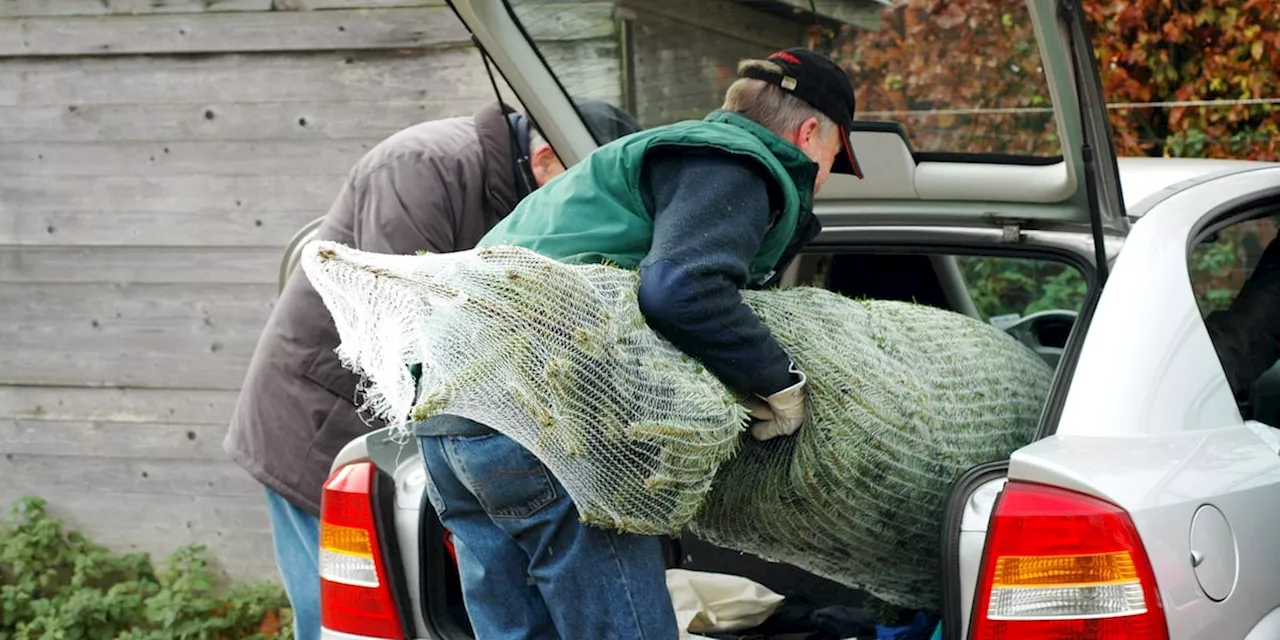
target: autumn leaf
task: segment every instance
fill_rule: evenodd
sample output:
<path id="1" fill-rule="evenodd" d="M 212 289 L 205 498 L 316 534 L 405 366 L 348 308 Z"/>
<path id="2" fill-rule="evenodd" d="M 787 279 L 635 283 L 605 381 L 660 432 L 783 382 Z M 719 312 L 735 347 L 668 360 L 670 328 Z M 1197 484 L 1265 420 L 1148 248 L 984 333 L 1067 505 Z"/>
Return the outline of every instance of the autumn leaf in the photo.
<path id="1" fill-rule="evenodd" d="M 854 70 L 861 110 L 900 111 L 1047 106 L 1047 90 L 1024 0 L 908 0 L 883 11 L 879 30 L 846 30 L 830 35 L 823 45 Z M 1280 95 L 1280 63 L 1274 53 L 1280 43 L 1280 12 L 1274 11 L 1274 0 L 1199 0 L 1193 3 L 1164 0 L 1085 0 L 1082 6 L 1093 33 L 1100 77 L 1108 103 L 1157 103 L 1191 99 L 1212 101 Z M 1196 108 L 1144 106 L 1110 112 L 1117 150 L 1124 155 L 1199 155 L 1275 160 L 1280 143 L 1280 110 L 1224 104 Z M 1052 155 L 1061 152 L 1051 117 L 1022 114 L 987 114 L 957 117 L 892 117 L 908 125 L 913 145 L 922 150 L 979 151 Z"/>

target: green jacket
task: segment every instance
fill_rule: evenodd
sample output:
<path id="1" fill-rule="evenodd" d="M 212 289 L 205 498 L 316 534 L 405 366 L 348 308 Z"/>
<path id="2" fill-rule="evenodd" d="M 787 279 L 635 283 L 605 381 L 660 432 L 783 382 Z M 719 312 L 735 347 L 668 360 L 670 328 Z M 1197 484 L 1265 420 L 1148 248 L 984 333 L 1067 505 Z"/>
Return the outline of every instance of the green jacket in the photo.
<path id="1" fill-rule="evenodd" d="M 641 195 L 642 170 L 647 152 L 656 147 L 680 146 L 717 149 L 757 160 L 773 178 L 783 201 L 781 215 L 775 220 L 750 265 L 750 281 L 762 285 L 778 270 L 802 219 L 811 213 L 815 172 L 813 161 L 798 147 L 751 120 L 734 112 L 716 111 L 701 121 L 686 121 L 639 132 L 607 144 L 523 200 L 512 213 L 482 238 L 478 246 L 508 244 L 528 248 L 548 257 L 571 263 L 593 263 L 609 261 L 628 269 L 636 269 L 650 249 L 654 224 Z"/>

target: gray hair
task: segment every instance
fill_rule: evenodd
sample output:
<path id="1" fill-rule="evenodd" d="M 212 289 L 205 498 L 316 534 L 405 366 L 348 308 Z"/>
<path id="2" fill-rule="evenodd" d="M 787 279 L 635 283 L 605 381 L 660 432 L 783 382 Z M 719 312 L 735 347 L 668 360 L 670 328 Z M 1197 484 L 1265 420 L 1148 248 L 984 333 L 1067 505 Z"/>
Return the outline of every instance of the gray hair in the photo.
<path id="1" fill-rule="evenodd" d="M 836 125 L 830 118 L 813 107 L 775 85 L 753 78 L 739 78 L 728 88 L 722 109 L 740 113 L 774 132 L 784 136 L 792 134 L 807 119 L 816 118 L 820 124 L 822 133 L 826 136 Z M 758 69 L 773 73 L 782 73 L 782 69 L 775 63 L 763 60 L 744 60 L 738 65 L 739 74 L 748 69 Z"/>

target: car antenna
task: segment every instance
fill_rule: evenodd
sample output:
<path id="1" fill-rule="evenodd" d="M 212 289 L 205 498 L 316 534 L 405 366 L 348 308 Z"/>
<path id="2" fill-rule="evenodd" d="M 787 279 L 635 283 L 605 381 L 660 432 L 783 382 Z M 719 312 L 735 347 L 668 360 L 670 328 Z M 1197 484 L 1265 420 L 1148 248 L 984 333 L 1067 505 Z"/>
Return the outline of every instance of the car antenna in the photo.
<path id="1" fill-rule="evenodd" d="M 496 79 L 490 64 L 491 57 L 477 37 L 473 34 L 471 39 L 480 53 L 489 79 L 495 95 L 503 112 L 503 117 L 509 133 L 513 158 L 523 182 L 525 194 L 531 193 L 536 187 L 536 179 L 532 171 L 529 155 L 523 150 L 514 126 L 506 111 L 506 105 L 502 98 Z"/>

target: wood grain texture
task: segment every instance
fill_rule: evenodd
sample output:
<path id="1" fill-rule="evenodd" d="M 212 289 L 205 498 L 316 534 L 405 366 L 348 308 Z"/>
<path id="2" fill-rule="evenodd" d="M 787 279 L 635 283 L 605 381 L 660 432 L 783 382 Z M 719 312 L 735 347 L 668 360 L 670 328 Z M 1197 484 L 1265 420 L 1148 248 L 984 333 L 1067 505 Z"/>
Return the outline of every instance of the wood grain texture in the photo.
<path id="1" fill-rule="evenodd" d="M 11 143 L 0 146 L 0 174 L 11 176 L 58 176 L 65 177 L 149 175 L 154 176 L 200 175 L 205 176 L 301 176 L 318 174 L 335 175 L 345 173 L 376 142 L 368 139 L 316 138 L 296 140 L 129 142 L 47 142 Z"/>
<path id="2" fill-rule="evenodd" d="M 79 56 L 137 54 L 189 54 L 381 49 L 420 49 L 469 43 L 469 34 L 450 9 L 434 7 L 418 8 L 388 8 L 375 11 L 349 10 L 301 12 L 249 12 L 195 13 L 137 16 L 22 18 L 0 21 L 0 56 Z"/>
<path id="3" fill-rule="evenodd" d="M 235 391 L 239 389 L 251 358 L 256 336 L 217 340 L 171 337 L 127 345 L 105 345 L 95 341 L 66 340 L 50 345 L 5 345 L 5 367 L 0 370 L 0 385 L 118 387 L 161 389 L 191 389 Z"/>
<path id="4" fill-rule="evenodd" d="M 7 479 L 43 476 L 42 487 L 92 490 L 96 492 L 186 496 L 256 496 L 261 494 L 261 486 L 239 467 L 222 460 L 152 458 L 14 454 L 7 453 L 0 457 L 0 476 Z M 39 489 L 33 484 L 28 490 Z"/>
<path id="5" fill-rule="evenodd" d="M 41 144 L 79 142 L 84 143 L 201 141 L 231 143 L 239 142 L 302 141 L 316 142 L 362 140 L 375 142 L 403 128 L 423 121 L 456 116 L 468 116 L 493 99 L 492 93 L 468 92 L 468 95 L 404 100 L 350 101 L 342 100 L 322 101 L 314 95 L 309 101 L 242 103 L 229 103 L 216 100 L 200 104 L 152 104 L 143 109 L 127 104 L 98 104 L 74 106 L 0 106 L 0 142 Z M 161 153 L 169 145 L 156 145 Z"/>
<path id="6" fill-rule="evenodd" d="M 0 0 L 0 18 L 43 16 L 94 16 L 144 14 L 215 12 L 228 11 L 265 11 L 271 9 L 272 0 Z"/>
<path id="7" fill-rule="evenodd" d="M 6 323 L 0 327 L 0 348 L 6 355 L 7 371 L 0 371 L 0 381 L 22 384 L 94 385 L 237 389 L 274 301 L 274 287 L 235 285 L 161 285 L 113 286 L 48 283 L 36 285 L 0 284 L 0 307 L 5 309 Z M 171 404 L 168 412 L 156 411 L 167 421 L 179 411 L 191 409 L 189 404 Z M 48 410 L 38 404 L 26 412 L 45 416 Z M 227 420 L 231 412 L 227 408 L 213 420 Z M 61 415 L 81 419 L 86 417 L 64 410 Z M 196 410 L 207 420 L 212 408 Z"/>
<path id="8" fill-rule="evenodd" d="M 513 5 L 514 12 L 530 38 L 539 43 L 566 40 L 590 40 L 611 37 L 616 31 L 615 15 L 617 10 L 616 3 L 610 0 L 582 1 L 576 0 L 571 2 L 537 2 Z"/>
<path id="9" fill-rule="evenodd" d="M 256 496 L 177 495 L 120 493 L 102 490 L 86 491 L 82 488 L 42 486 L 32 478 L 18 478 L 0 488 L 0 506 L 6 506 L 22 496 L 31 495 L 40 496 L 48 500 L 54 513 L 73 514 L 75 521 L 113 523 L 120 527 L 133 526 L 171 532 L 197 528 L 212 531 L 239 530 L 269 532 L 265 503 L 260 493 Z M 235 466 L 227 461 L 224 466 Z"/>
<path id="10" fill-rule="evenodd" d="M 278 11 L 301 11 L 358 8 L 381 8 L 404 7 L 447 6 L 446 0 L 274 0 L 273 8 Z"/>
<path id="11" fill-rule="evenodd" d="M 0 282 L 45 283 L 61 283 L 68 282 L 114 284 L 151 283 L 190 283 L 275 284 L 284 248 L 251 247 L 0 247 Z"/>
<path id="12" fill-rule="evenodd" d="M 233 412 L 238 395 L 237 391 L 171 388 L 163 389 L 63 387 L 51 386 L 0 386 L 0 420 L 31 422 L 38 421 L 64 422 L 161 423 L 172 425 L 195 425 L 226 424 Z"/>
<path id="13" fill-rule="evenodd" d="M 799 24 L 718 0 L 694 3 L 659 0 L 645 5 L 646 11 L 634 11 L 632 27 L 635 36 L 634 57 L 634 76 L 637 118 L 644 126 L 654 126 L 692 118 L 700 118 L 723 103 L 725 91 L 737 76 L 736 67 L 743 58 L 761 58 L 778 49 L 800 43 L 801 28 Z M 724 30 L 725 23 L 743 27 L 732 32 Z"/>
<path id="14" fill-rule="evenodd" d="M 275 288 L 269 285 L 199 284 L 142 284 L 138 285 L 57 283 L 26 284 L 0 283 L 0 303 L 6 322 L 0 328 L 0 336 L 21 337 L 24 333 L 34 339 L 53 339 L 81 335 L 107 342 L 123 341 L 167 334 L 194 336 L 220 336 L 230 333 L 256 333 L 262 329 L 275 301 Z"/>
<path id="15" fill-rule="evenodd" d="M 188 424 L 137 422 L 69 422 L 46 420 L 0 420 L 0 454 L 15 454 L 15 459 L 24 456 L 47 457 L 83 457 L 109 459 L 226 461 L 227 456 L 221 445 L 227 430 L 227 424 Z"/>
<path id="16" fill-rule="evenodd" d="M 256 212 L 231 210 L 215 215 L 185 212 L 35 212 L 27 214 L 11 210 L 0 210 L 0 244 L 50 247 L 54 246 L 75 247 L 80 246 L 195 247 L 226 246 L 272 248 L 282 251 L 287 242 L 300 227 L 324 214 L 324 207 L 299 211 L 279 210 L 272 212 Z"/>
<path id="17" fill-rule="evenodd" d="M 325 212 L 338 194 L 346 174 L 345 169 L 342 173 L 292 176 L 196 176 L 188 175 L 166 176 L 95 176 L 68 180 L 58 176 L 10 176 L 0 183 L 0 211 L 20 212 L 28 215 L 41 212 L 100 212 L 106 216 L 116 210 L 143 213 L 186 213 L 220 216 L 236 211 L 267 213 L 283 210 Z"/>
<path id="18" fill-rule="evenodd" d="M 703 32 L 703 37 L 715 36 L 726 37 L 773 51 L 784 41 L 784 46 L 799 46 L 803 31 L 813 24 L 808 21 L 783 19 L 774 14 L 758 10 L 730 0 L 699 0 L 695 3 L 684 0 L 647 0 L 639 4 L 624 4 L 623 16 L 638 19 L 648 16 L 666 18 L 679 26 Z M 638 44 L 666 42 L 678 42 L 685 48 L 706 50 L 708 42 L 698 38 L 688 40 L 688 35 L 660 33 L 637 39 Z"/>
<path id="19" fill-rule="evenodd" d="M 469 47 L 428 51 L 419 50 L 224 54 L 201 56 L 148 56 L 84 57 L 70 64 L 59 58 L 0 58 L 0 105 L 59 106 L 70 111 L 84 105 L 200 105 L 199 115 L 210 121 L 222 115 L 207 105 L 213 103 L 316 102 L 319 96 L 326 102 L 385 100 L 396 101 L 493 99 L 488 82 L 481 81 L 483 70 L 479 56 Z"/>
<path id="20" fill-rule="evenodd" d="M 276 578 L 262 488 L 228 459 L 220 446 L 259 335 L 276 301 L 275 280 L 284 244 L 298 227 L 326 213 L 351 167 L 370 146 L 403 128 L 430 119 L 468 115 L 494 99 L 479 56 L 442 0 L 0 0 L 0 234 L 0 479 L 0 510 L 24 494 L 47 497 L 54 513 L 72 516 L 85 533 L 116 549 L 148 551 L 161 560 L 181 544 L 204 543 L 233 577 Z M 575 95 L 616 101 L 620 92 L 613 2 L 572 1 L 541 15 L 542 49 Z"/>

